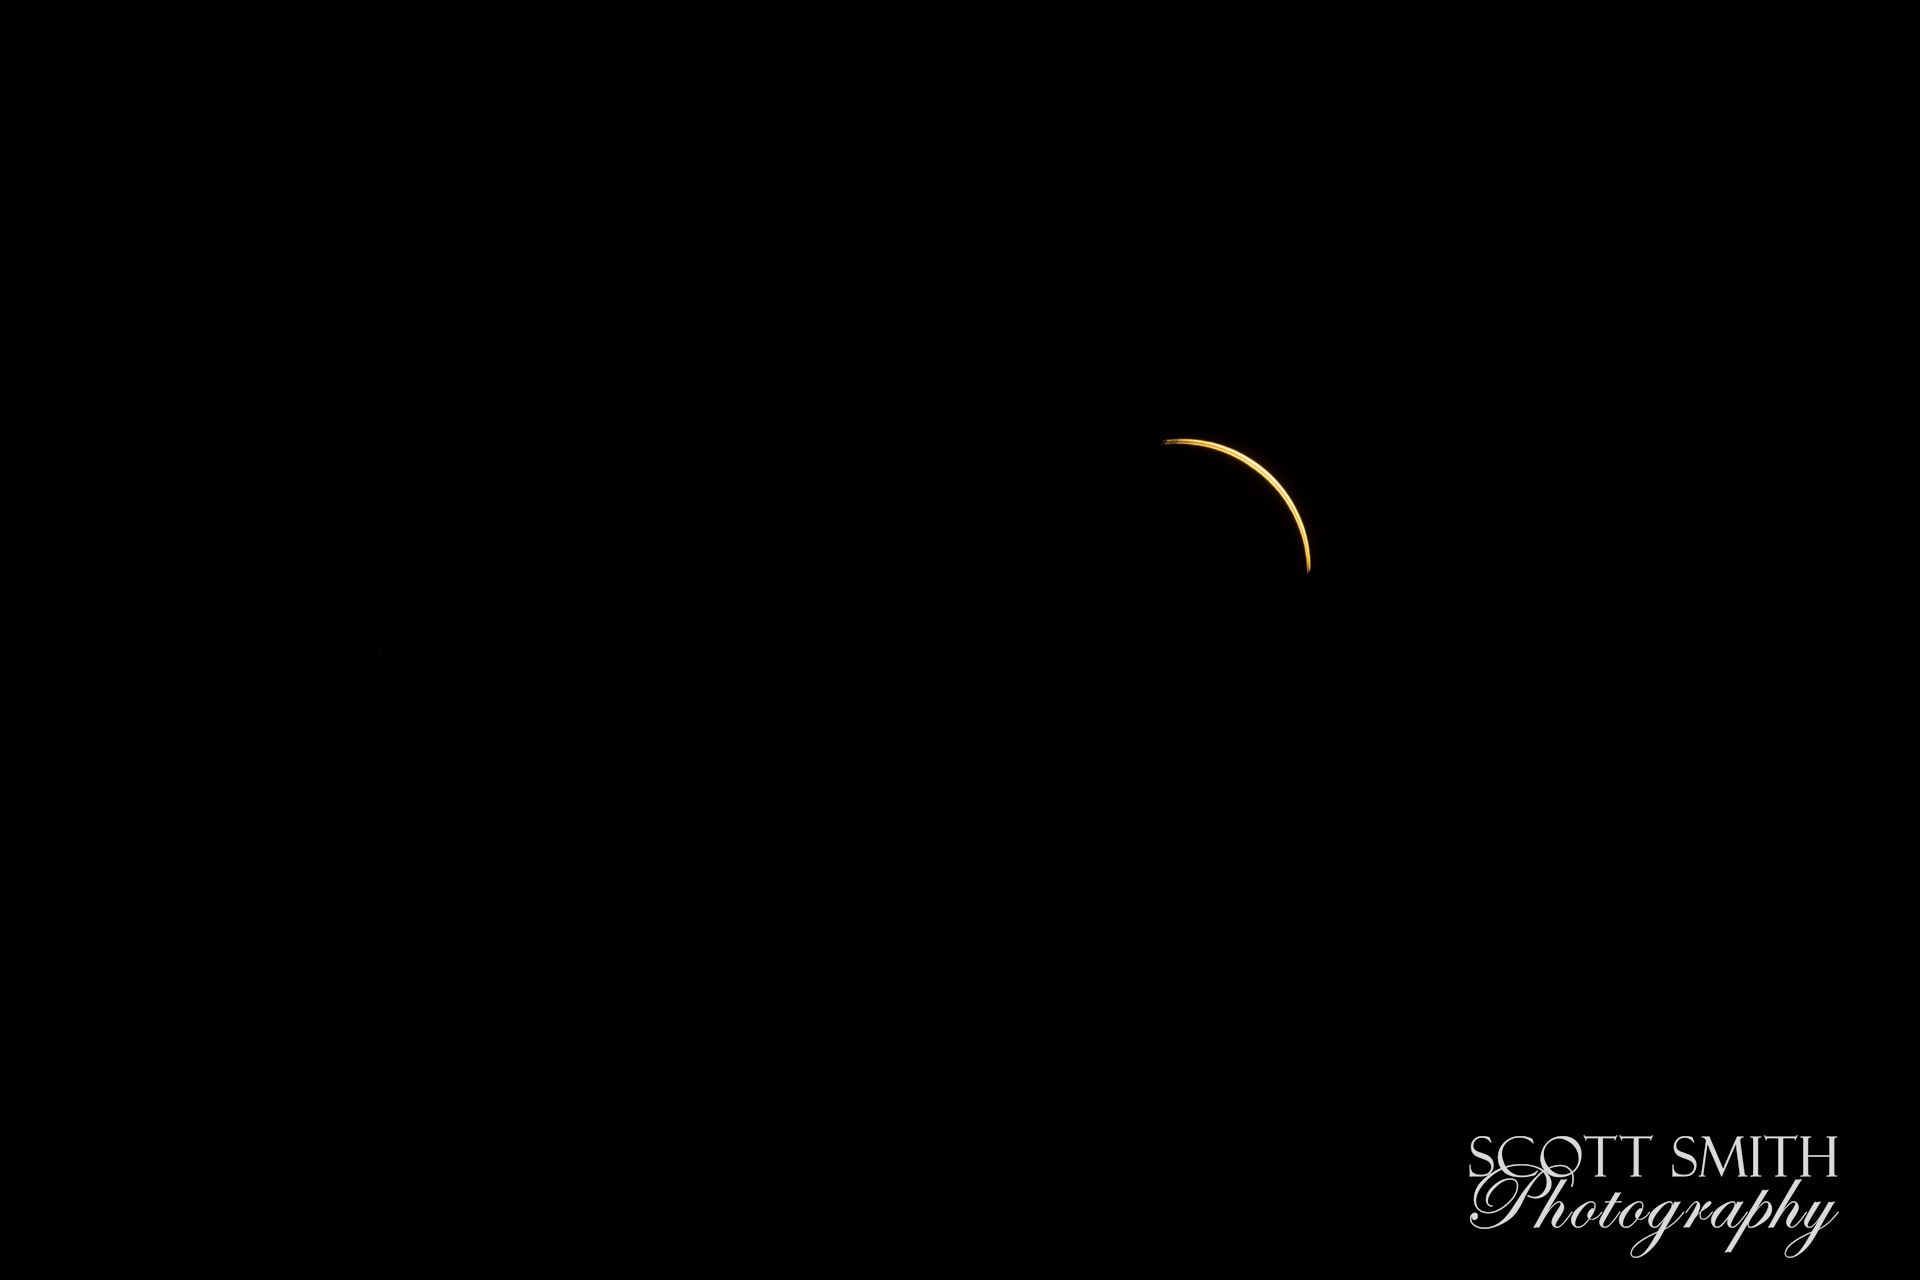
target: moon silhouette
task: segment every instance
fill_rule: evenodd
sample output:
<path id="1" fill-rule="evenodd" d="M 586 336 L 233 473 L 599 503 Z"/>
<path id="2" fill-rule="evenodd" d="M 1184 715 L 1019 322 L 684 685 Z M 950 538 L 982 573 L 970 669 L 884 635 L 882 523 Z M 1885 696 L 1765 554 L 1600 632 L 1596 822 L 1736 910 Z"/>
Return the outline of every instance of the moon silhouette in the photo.
<path id="1" fill-rule="evenodd" d="M 1163 440 L 1163 445 L 1180 445 L 1200 447 L 1222 453 L 1243 463 L 1263 477 L 1281 497 L 1292 515 L 1301 539 L 1307 572 L 1311 572 L 1311 552 L 1306 529 L 1299 510 L 1288 493 L 1275 477 L 1261 464 L 1245 454 L 1224 445 L 1204 440 L 1184 438 L 1171 438 Z"/>

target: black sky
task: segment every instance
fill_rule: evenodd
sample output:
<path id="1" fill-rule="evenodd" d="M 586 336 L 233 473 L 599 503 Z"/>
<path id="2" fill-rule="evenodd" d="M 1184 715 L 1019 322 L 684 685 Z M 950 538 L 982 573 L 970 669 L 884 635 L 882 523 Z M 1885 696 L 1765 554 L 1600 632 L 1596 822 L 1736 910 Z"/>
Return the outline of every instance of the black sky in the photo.
<path id="1" fill-rule="evenodd" d="M 1650 168 L 1493 101 L 1402 136 L 1395 100 L 1281 93 L 1229 79 L 1220 101 L 1288 122 L 1266 168 L 1224 133 L 1193 147 L 1143 102 L 1124 141 L 1076 146 L 1075 110 L 887 113 L 853 89 L 837 115 L 747 116 L 745 154 L 667 131 L 713 185 L 629 198 L 661 161 L 607 150 L 593 127 L 552 131 L 496 94 L 479 120 L 445 95 L 391 128 L 366 100 L 341 118 L 310 97 L 288 130 L 241 128 L 259 161 L 208 160 L 247 200 L 209 211 L 195 166 L 126 134 L 151 165 L 110 174 L 187 193 L 128 232 L 164 252 L 135 266 L 99 198 L 34 340 L 59 363 L 66 538 L 106 566 L 84 585 L 118 620 L 93 638 L 171 767 L 148 771 L 156 811 L 213 814 L 203 877 L 220 884 L 225 841 L 279 851 L 269 905 L 235 915 L 238 957 L 316 940 L 268 1003 L 434 1062 L 483 1049 L 520 1017 L 568 1037 L 647 1035 L 656 999 L 776 1050 L 762 1070 L 722 1044 L 740 1093 L 820 1100 L 819 1121 L 768 1167 L 836 1190 L 838 1246 L 915 1257 L 957 1230 L 985 1253 L 1041 1237 L 1066 1253 L 1260 1254 L 1273 1191 L 1365 1179 L 1381 1143 L 1414 1144 L 1408 1257 L 1489 1263 L 1423 1179 L 1499 1126 L 1876 1133 L 1908 991 L 1899 879 L 1910 733 L 1906 469 L 1912 298 L 1897 267 L 1847 239 L 1779 239 L 1746 213 L 1778 150 L 1682 145 Z M 1159 444 L 1173 434 L 1227 442 L 1269 465 L 1298 501 L 1314 543 L 1309 576 L 1284 507 L 1237 463 Z M 1775 218 L 1862 194 L 1822 138 L 1789 129 L 1787 149 L 1832 178 Z M 1353 1206 L 1329 1208 L 1325 1258 L 1385 1248 Z M 1701 151 L 1741 179 L 1726 198 L 1673 206 Z M 626 109 L 594 92 L 559 110 L 568 121 Z M 1238 180 L 1183 201 L 1217 167 Z"/>

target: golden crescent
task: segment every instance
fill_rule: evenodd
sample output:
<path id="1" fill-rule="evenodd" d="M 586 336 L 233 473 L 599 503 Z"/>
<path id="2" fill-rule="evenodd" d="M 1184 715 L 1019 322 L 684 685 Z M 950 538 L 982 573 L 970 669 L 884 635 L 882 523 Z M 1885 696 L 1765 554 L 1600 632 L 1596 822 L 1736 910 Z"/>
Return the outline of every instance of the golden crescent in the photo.
<path id="1" fill-rule="evenodd" d="M 1299 510 L 1288 493 L 1276 478 L 1263 466 L 1252 458 L 1232 448 L 1210 441 L 1185 438 L 1172 438 L 1162 441 L 1166 445 L 1182 445 L 1206 448 L 1229 456 L 1243 463 L 1263 477 L 1282 498 L 1293 517 L 1301 539 L 1307 572 L 1311 572 L 1311 552 L 1306 529 Z"/>

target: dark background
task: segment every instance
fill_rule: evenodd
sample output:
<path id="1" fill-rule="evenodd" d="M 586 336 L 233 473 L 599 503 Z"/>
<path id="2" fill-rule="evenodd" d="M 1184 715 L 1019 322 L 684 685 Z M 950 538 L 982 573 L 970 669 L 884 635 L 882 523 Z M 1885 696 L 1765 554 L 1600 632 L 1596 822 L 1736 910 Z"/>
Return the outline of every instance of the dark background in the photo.
<path id="1" fill-rule="evenodd" d="M 166 769 L 153 812 L 212 814 L 207 847 L 288 850 L 245 881 L 272 909 L 222 912 L 206 963 L 296 954 L 244 981 L 271 1063 L 322 1079 L 318 1142 L 368 1178 L 353 1202 L 407 1218 L 409 1178 L 513 1184 L 524 1151 L 626 1130 L 590 1079 L 655 1053 L 657 1019 L 702 1027 L 703 1102 L 653 1094 L 634 1105 L 713 1127 L 712 1173 L 755 1185 L 804 1218 L 807 1254 L 895 1266 L 1149 1259 L 1167 1265 L 1619 1267 L 1633 1233 L 1470 1230 L 1466 1145 L 1476 1135 L 1612 1132 L 1841 1135 L 1843 1219 L 1797 1264 L 1857 1275 L 1899 1222 L 1902 773 L 1907 744 L 1899 294 L 1876 271 L 1771 262 L 1464 260 L 1348 254 L 1306 264 L 908 263 L 702 274 L 669 297 L 633 262 L 258 265 L 120 279 L 113 322 L 170 330 L 123 373 L 122 403 L 187 405 L 196 424 L 106 452 L 88 475 L 136 491 L 164 475 L 174 516 L 134 544 L 125 616 L 210 683 L 148 680 L 167 752 L 220 766 L 184 790 Z M 608 1205 L 602 1157 L 581 1158 L 482 1233 L 588 1218 Z M 1284 506 L 1237 462 L 1159 443 L 1173 433 L 1230 442 L 1270 465 L 1299 503 L 1315 545 L 1310 576 Z M 1718 1257 L 1715 1231 L 1670 1232 L 1652 1265 Z M 476 1198 L 444 1191 L 434 1220 L 471 1231 Z M 230 864 L 212 855 L 192 883 L 228 903 Z M 1734 1261 L 1771 1266 L 1785 1240 L 1751 1235 Z"/>
<path id="2" fill-rule="evenodd" d="M 1880 1275 L 1904 1206 L 1906 760 L 1910 752 L 1905 491 L 1912 304 L 1905 263 L 1866 241 L 1889 221 L 1885 156 L 1869 129 L 1810 124 L 1793 95 L 1707 98 L 1703 113 L 1536 112 L 1555 71 L 1383 93 L 1335 72 L 1214 76 L 1200 99 L 1158 76 L 1121 75 L 1124 91 L 929 90 L 913 58 L 872 59 L 882 77 L 771 85 L 743 61 L 689 95 L 611 92 L 629 81 L 455 54 L 452 81 L 415 78 L 433 42 L 347 76 L 250 61 L 246 78 L 143 104 L 82 94 L 74 132 L 113 139 L 112 163 L 72 145 L 52 285 L 28 358 L 57 385 L 48 547 L 97 566 L 66 581 L 100 719 L 74 715 L 75 750 L 127 768 L 115 810 L 192 847 L 111 882 L 124 910 L 181 900 L 189 965 L 114 973 L 185 1062 L 242 1038 L 198 1084 L 210 1114 L 258 1099 L 213 1186 L 302 1240 L 309 1208 L 237 1183 L 296 1149 L 342 1221 L 531 1249 L 627 1208 L 632 1131 L 687 1120 L 714 1138 L 685 1185 L 749 1184 L 718 1241 L 889 1269 L 1131 1263 L 1213 1271 L 1614 1270 L 1635 1232 L 1468 1228 L 1470 1139 L 1583 1132 L 1840 1134 L 1842 1217 L 1795 1267 Z M 1159 444 L 1173 434 L 1234 444 L 1272 468 L 1301 506 L 1316 552 L 1311 576 L 1275 495 L 1231 459 Z M 1723 1232 L 1671 1231 L 1646 1266 L 1717 1265 Z M 693 1019 L 701 1088 L 644 1084 Z M 1887 117 L 1885 81 L 1857 76 L 1840 108 L 1856 124 Z M 1779 1265 L 1777 1232 L 1748 1235 L 1732 1264 Z"/>

